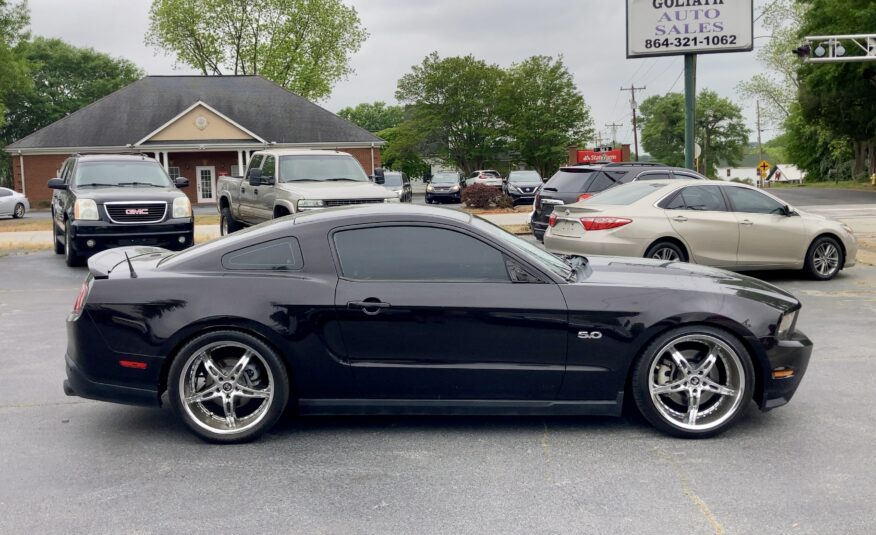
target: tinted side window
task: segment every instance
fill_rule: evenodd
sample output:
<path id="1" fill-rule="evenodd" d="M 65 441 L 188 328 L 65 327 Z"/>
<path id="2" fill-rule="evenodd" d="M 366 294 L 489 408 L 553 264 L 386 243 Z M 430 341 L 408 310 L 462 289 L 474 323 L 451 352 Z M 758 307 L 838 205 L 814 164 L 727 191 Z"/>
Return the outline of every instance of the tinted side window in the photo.
<path id="1" fill-rule="evenodd" d="M 250 169 L 260 168 L 264 157 L 263 155 L 254 155 L 251 160 L 247 170 L 247 177 Z"/>
<path id="2" fill-rule="evenodd" d="M 736 212 L 771 214 L 784 214 L 784 205 L 765 195 L 757 191 L 738 187 L 728 187 L 726 190 Z"/>
<path id="3" fill-rule="evenodd" d="M 673 178 L 677 179 L 692 180 L 701 180 L 706 178 L 699 175 L 696 175 L 687 173 L 677 172 L 677 171 L 673 173 Z"/>
<path id="4" fill-rule="evenodd" d="M 694 186 L 683 189 L 680 196 L 684 199 L 685 206 L 688 210 L 711 211 L 727 211 L 726 204 L 718 186 Z"/>
<path id="5" fill-rule="evenodd" d="M 223 255 L 221 262 L 224 268 L 230 270 L 285 271 L 297 271 L 303 267 L 303 259 L 297 239 L 291 237 L 271 241 L 251 246 Z"/>
<path id="6" fill-rule="evenodd" d="M 589 183 L 591 177 L 595 174 L 594 170 L 571 171 L 561 170 L 554 174 L 545 185 L 546 190 L 552 190 L 561 193 L 578 193 L 587 191 L 586 187 Z"/>
<path id="7" fill-rule="evenodd" d="M 450 230 L 426 227 L 400 226 L 365 228 L 336 232 L 334 239 L 343 277 L 360 280 L 466 282 L 510 282 L 502 253 L 492 247 L 470 236 Z"/>
<path id="8" fill-rule="evenodd" d="M 679 192 L 672 197 L 662 202 L 660 206 L 665 209 L 669 209 L 673 210 L 680 209 L 685 209 L 685 205 L 684 200 L 682 196 Z"/>
<path id="9" fill-rule="evenodd" d="M 0 188 L 0 197 L 5 197 L 10 196 L 12 195 L 12 191 L 5 188 Z"/>
<path id="10" fill-rule="evenodd" d="M 615 180 L 609 176 L 605 173 L 600 172 L 596 174 L 594 178 L 591 182 L 587 191 L 590 192 L 599 192 L 608 189 L 616 184 Z"/>
<path id="11" fill-rule="evenodd" d="M 638 180 L 668 180 L 672 178 L 669 172 L 650 172 L 639 175 Z"/>
<path id="12" fill-rule="evenodd" d="M 262 176 L 266 178 L 271 178 L 275 177 L 276 169 L 275 158 L 272 156 L 267 156 L 262 166 Z"/>

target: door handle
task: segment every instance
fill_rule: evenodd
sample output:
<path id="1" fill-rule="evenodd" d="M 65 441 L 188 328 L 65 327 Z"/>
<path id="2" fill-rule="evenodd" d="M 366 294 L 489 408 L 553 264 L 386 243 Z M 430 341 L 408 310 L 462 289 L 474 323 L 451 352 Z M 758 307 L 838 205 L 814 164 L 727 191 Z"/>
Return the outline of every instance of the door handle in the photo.
<path id="1" fill-rule="evenodd" d="M 389 303 L 382 302 L 373 298 L 370 298 L 363 301 L 352 301 L 347 303 L 348 309 L 361 310 L 367 315 L 371 315 L 371 316 L 379 314 L 382 310 L 392 307 Z"/>
<path id="2" fill-rule="evenodd" d="M 742 225 L 750 226 L 754 224 L 753 221 L 746 219 L 739 222 Z"/>
<path id="3" fill-rule="evenodd" d="M 241 193 L 245 193 L 245 189 L 243 186 L 241 189 Z"/>
<path id="4" fill-rule="evenodd" d="M 673 221 L 681 222 L 685 222 L 689 219 L 683 216 L 677 216 L 673 218 L 675 220 Z"/>
<path id="5" fill-rule="evenodd" d="M 253 194 L 256 195 L 258 195 L 258 189 L 256 188 L 253 189 Z"/>

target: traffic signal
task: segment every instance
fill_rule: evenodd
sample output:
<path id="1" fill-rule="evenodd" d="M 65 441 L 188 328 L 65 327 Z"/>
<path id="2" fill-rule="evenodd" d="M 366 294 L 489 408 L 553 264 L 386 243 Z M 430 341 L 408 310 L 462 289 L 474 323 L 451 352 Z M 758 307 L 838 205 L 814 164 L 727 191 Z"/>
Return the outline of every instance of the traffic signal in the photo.
<path id="1" fill-rule="evenodd" d="M 876 37 L 867 37 L 867 56 L 876 56 Z"/>
<path id="2" fill-rule="evenodd" d="M 806 43 L 791 51 L 801 59 L 806 59 L 811 56 L 812 50 L 810 44 Z"/>

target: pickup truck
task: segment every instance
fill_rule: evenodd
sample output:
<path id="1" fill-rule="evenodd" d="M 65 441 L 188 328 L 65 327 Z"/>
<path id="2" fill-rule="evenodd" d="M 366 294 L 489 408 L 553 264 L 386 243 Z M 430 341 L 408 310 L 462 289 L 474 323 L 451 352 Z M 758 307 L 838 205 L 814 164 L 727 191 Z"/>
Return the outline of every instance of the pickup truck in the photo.
<path id="1" fill-rule="evenodd" d="M 244 177 L 220 177 L 217 186 L 217 208 L 220 214 L 220 231 L 223 236 L 248 226 L 302 211 L 360 204 L 400 202 L 396 193 L 381 186 L 384 174 L 382 169 L 376 169 L 373 182 L 355 158 L 345 152 L 313 150 L 270 149 L 253 153 Z"/>

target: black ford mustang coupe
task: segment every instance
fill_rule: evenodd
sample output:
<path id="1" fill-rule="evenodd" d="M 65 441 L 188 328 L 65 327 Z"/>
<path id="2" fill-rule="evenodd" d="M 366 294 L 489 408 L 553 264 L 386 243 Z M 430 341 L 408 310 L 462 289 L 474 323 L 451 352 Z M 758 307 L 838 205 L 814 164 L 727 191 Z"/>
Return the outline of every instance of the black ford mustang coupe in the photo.
<path id="1" fill-rule="evenodd" d="M 66 394 L 123 403 L 160 405 L 164 396 L 193 433 L 212 442 L 242 442 L 269 430 L 289 404 L 300 414 L 529 414 L 620 415 L 625 395 L 632 396 L 640 412 L 659 430 L 681 437 L 709 437 L 732 425 L 752 399 L 763 411 L 788 403 L 806 370 L 813 345 L 794 325 L 801 303 L 776 287 L 742 275 L 696 265 L 640 259 L 598 257 L 561 260 L 487 222 L 461 212 L 429 207 L 371 205 L 311 212 L 285 217 L 179 253 L 145 247 L 108 250 L 89 260 L 90 273 L 68 319 Z"/>

